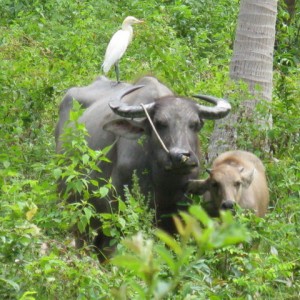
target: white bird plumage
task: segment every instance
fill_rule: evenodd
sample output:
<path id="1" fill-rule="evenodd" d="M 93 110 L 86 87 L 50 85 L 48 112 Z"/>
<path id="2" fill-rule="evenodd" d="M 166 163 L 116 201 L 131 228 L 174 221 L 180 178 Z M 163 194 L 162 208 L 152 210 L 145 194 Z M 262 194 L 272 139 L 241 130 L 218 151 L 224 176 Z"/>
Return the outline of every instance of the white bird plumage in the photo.
<path id="1" fill-rule="evenodd" d="M 124 20 L 122 24 L 122 29 L 118 30 L 112 37 L 106 49 L 104 61 L 102 65 L 103 70 L 106 75 L 113 65 L 115 66 L 115 70 L 117 79 L 117 82 L 120 82 L 119 77 L 119 67 L 118 65 L 119 61 L 124 54 L 133 37 L 133 30 L 132 25 L 135 24 L 142 23 L 143 21 L 131 16 L 127 16 Z"/>

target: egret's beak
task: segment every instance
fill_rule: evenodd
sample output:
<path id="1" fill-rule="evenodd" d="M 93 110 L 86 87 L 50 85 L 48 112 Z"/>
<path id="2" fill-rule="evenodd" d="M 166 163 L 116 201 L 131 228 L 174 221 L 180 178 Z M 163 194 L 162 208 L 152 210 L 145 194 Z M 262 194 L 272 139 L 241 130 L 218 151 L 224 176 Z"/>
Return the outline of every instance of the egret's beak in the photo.
<path id="1" fill-rule="evenodd" d="M 142 20 L 137 20 L 136 23 L 141 24 L 139 23 L 144 23 L 146 21 Z"/>

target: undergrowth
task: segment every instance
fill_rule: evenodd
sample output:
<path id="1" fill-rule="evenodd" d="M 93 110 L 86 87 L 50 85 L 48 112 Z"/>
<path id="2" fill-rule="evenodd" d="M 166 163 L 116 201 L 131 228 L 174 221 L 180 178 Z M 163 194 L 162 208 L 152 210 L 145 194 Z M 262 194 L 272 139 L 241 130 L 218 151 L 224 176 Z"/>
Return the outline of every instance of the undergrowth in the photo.
<path id="1" fill-rule="evenodd" d="M 240 210 L 234 218 L 228 212 L 219 219 L 210 219 L 199 205 L 192 206 L 188 212 L 175 219 L 179 234 L 174 237 L 155 229 L 152 224 L 154 212 L 147 209 L 148 195 L 141 195 L 137 177 L 133 190 L 126 189 L 126 202 L 116 197 L 112 183 L 100 180 L 91 182 L 88 175 L 92 170 L 101 173 L 97 161 L 105 158 L 110 148 L 94 151 L 88 148 L 84 139 L 86 129 L 79 124 L 68 130 L 69 156 L 56 155 L 53 136 L 59 103 L 68 87 L 86 85 L 101 74 L 100 67 L 108 40 L 128 14 L 146 20 L 145 24 L 135 29 L 134 39 L 121 62 L 121 79 L 130 82 L 145 74 L 155 75 L 176 93 L 188 96 L 198 92 L 231 98 L 238 104 L 237 87 L 229 80 L 228 71 L 234 37 L 235 22 L 238 11 L 238 1 L 223 0 L 213 4 L 203 1 L 135 1 L 129 2 L 93 1 L 10 1 L 2 0 L 0 7 L 0 64 L 0 102 L 0 291 L 1 299 L 230 299 L 298 299 L 300 287 L 299 240 L 300 205 L 299 122 L 298 103 L 299 95 L 299 8 L 290 22 L 282 0 L 279 7 L 274 64 L 274 89 L 271 107 L 274 127 L 266 133 L 270 144 L 270 153 L 266 154 L 254 147 L 262 137 L 255 123 L 242 120 L 239 144 L 261 156 L 267 170 L 271 199 L 268 215 L 263 220 Z M 82 249 L 75 249 L 71 228 L 75 226 L 82 232 L 87 232 L 92 240 L 95 232 L 89 225 L 93 217 L 100 218 L 107 233 L 118 247 L 114 258 L 107 265 L 99 265 L 96 255 L 88 242 Z M 87 200 L 92 192 L 103 199 L 108 196 L 119 205 L 113 214 L 97 215 Z M 200 134 L 204 157 L 212 127 L 212 122 L 207 122 Z M 68 189 L 65 195 L 57 193 L 57 180 L 62 177 L 67 180 Z M 83 201 L 75 204 L 67 201 L 71 193 L 84 193 Z M 73 122 L 79 117 L 80 109 L 75 107 Z M 93 184 L 92 191 L 87 188 L 89 182 Z"/>

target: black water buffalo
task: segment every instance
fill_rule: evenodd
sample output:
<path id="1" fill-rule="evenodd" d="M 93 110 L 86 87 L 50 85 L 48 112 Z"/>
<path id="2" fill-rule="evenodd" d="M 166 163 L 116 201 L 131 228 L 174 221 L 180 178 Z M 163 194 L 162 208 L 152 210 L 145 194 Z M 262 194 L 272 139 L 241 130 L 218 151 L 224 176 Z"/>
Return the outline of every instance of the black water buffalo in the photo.
<path id="1" fill-rule="evenodd" d="M 115 84 L 104 77 L 100 77 L 89 86 L 69 89 L 60 106 L 59 119 L 56 129 L 57 152 L 63 151 L 59 137 L 63 130 L 63 125 L 68 119 L 74 98 L 86 108 L 80 119 L 86 126 L 89 133 L 88 144 L 93 149 L 101 149 L 109 145 L 114 144 L 108 155 L 111 163 L 101 163 L 102 174 L 92 173 L 93 178 L 111 178 L 117 192 L 122 196 L 125 185 L 131 186 L 132 175 L 135 170 L 140 180 L 141 189 L 143 193 L 152 195 L 150 206 L 155 209 L 158 226 L 170 232 L 173 227 L 172 219 L 162 217 L 175 213 L 178 208 L 177 203 L 185 201 L 184 191 L 188 180 L 197 178 L 200 170 L 199 162 L 200 156 L 198 133 L 203 123 L 202 119 L 219 119 L 225 117 L 229 112 L 231 108 L 230 104 L 225 100 L 209 96 L 198 95 L 198 97 L 214 104 L 214 106 L 203 106 L 194 101 L 176 96 L 165 86 L 153 77 L 145 77 L 141 79 L 134 85 L 123 83 Z M 103 235 L 99 229 L 94 244 L 101 252 L 103 256 L 109 254 L 108 238 Z M 111 203 L 104 199 L 90 199 L 98 212 L 106 212 L 111 211 Z M 145 116 L 146 109 L 152 122 L 162 141 L 160 141 L 149 121 Z M 100 228 L 101 224 L 94 224 L 95 228 Z M 143 135 L 144 139 L 138 139 Z"/>

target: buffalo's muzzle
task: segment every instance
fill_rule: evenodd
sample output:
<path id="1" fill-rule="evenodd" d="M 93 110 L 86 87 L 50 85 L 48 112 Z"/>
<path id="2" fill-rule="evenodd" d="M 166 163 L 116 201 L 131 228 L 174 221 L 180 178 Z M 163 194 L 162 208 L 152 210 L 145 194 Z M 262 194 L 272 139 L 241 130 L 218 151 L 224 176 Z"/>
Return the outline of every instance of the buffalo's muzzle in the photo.
<path id="1" fill-rule="evenodd" d="M 176 164 L 185 163 L 189 160 L 191 155 L 189 151 L 188 150 L 184 150 L 179 148 L 174 148 L 170 150 L 170 156 L 172 163 Z"/>
<path id="2" fill-rule="evenodd" d="M 165 166 L 165 170 L 170 171 L 182 172 L 187 173 L 185 172 L 190 172 L 191 169 L 198 166 L 198 162 L 196 158 L 191 154 L 191 152 L 177 148 L 172 148 L 169 152 L 170 163 Z"/>

